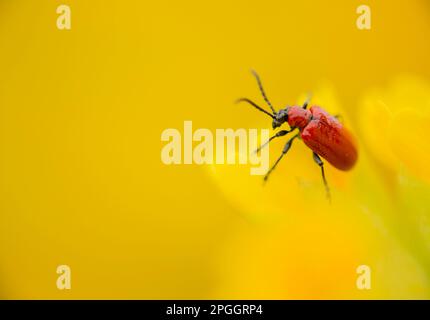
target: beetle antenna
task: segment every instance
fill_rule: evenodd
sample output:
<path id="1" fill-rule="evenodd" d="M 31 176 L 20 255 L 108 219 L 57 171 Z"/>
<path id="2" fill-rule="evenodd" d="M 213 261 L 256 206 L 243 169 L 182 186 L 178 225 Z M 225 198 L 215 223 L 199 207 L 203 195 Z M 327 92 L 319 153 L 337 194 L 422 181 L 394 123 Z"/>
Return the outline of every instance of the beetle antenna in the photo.
<path id="1" fill-rule="evenodd" d="M 270 113 L 262 108 L 252 101 L 250 99 L 246 98 L 241 98 L 235 101 L 237 102 L 235 103 L 246 102 L 253 106 L 260 111 L 268 115 L 272 118 L 275 118 L 275 116 Z"/>
<path id="2" fill-rule="evenodd" d="M 266 95 L 261 81 L 259 76 L 256 71 L 252 70 L 251 71 L 252 73 L 256 79 L 261 93 L 264 99 L 271 109 L 274 114 L 276 114 L 276 112 L 274 108 L 269 100 Z"/>

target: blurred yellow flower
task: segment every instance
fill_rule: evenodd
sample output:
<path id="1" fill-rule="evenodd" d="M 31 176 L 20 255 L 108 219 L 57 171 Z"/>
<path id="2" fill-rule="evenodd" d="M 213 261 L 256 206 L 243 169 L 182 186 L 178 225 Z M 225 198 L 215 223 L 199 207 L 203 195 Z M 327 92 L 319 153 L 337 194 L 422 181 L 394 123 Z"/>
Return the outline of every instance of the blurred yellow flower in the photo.
<path id="1" fill-rule="evenodd" d="M 395 231 L 397 235 L 402 241 L 421 261 L 426 268 L 428 273 L 430 272 L 430 202 L 430 171 L 429 167 L 430 159 L 430 145 L 427 140 L 427 132 L 430 119 L 430 82 L 410 75 L 404 75 L 394 78 L 386 89 L 374 89 L 364 94 L 359 104 L 359 113 L 358 122 L 359 132 L 370 158 L 377 169 L 376 171 L 383 183 L 390 200 L 393 204 L 395 210 L 391 212 L 380 212 L 384 219 Z"/>
<path id="2" fill-rule="evenodd" d="M 427 139 L 430 120 L 430 83 L 418 78 L 410 76 L 397 77 L 385 90 L 373 90 L 365 94 L 360 104 L 358 121 L 361 135 L 372 156 L 381 165 L 389 171 L 388 175 L 392 176 L 398 173 L 403 165 L 408 172 L 423 181 L 430 183 L 430 145 Z"/>
<path id="3" fill-rule="evenodd" d="M 319 169 L 312 159 L 312 152 L 298 139 L 271 177 L 267 184 L 263 185 L 262 176 L 250 176 L 248 166 L 212 165 L 209 171 L 221 190 L 248 222 L 223 251 L 219 268 L 223 281 L 214 297 L 225 297 L 225 292 L 229 292 L 231 298 L 243 298 L 243 293 L 247 292 L 246 298 L 312 298 L 320 299 L 343 298 L 429 298 L 428 269 L 428 259 L 423 249 L 413 243 L 413 238 L 404 235 L 417 227 L 412 221 L 405 222 L 391 192 L 393 187 L 386 184 L 373 164 L 373 157 L 380 157 L 393 169 L 407 152 L 416 152 L 415 157 L 419 156 L 420 151 L 413 147 L 400 151 L 389 141 L 398 140 L 394 135 L 408 137 L 407 125 L 402 126 L 397 134 L 393 128 L 386 137 L 375 134 L 381 130 L 385 136 L 389 127 L 394 126 L 386 117 L 380 126 L 371 121 L 380 118 L 382 111 L 371 109 L 373 99 L 366 99 L 364 108 L 360 110 L 360 128 L 368 130 L 363 138 L 358 134 L 360 153 L 358 164 L 350 172 L 341 172 L 326 164 L 327 178 L 334 199 L 331 205 L 326 201 Z M 321 106 L 332 114 L 342 114 L 343 122 L 357 134 L 346 112 L 340 106 L 333 87 L 324 82 L 314 93 L 312 104 Z M 356 268 L 362 264 L 369 265 L 375 278 L 372 290 L 359 290 L 356 286 Z M 278 157 L 286 140 L 279 139 L 270 144 L 270 157 L 272 162 Z M 426 206 L 427 199 L 413 199 Z M 384 159 L 387 148 L 391 150 L 390 158 Z M 418 167 L 422 163 L 418 161 L 407 162 Z M 410 141 L 405 138 L 401 142 L 409 147 Z M 414 135 L 419 135 L 419 129 L 415 129 Z M 376 151 L 368 154 L 367 149 Z M 382 103 L 379 98 L 375 103 Z"/>

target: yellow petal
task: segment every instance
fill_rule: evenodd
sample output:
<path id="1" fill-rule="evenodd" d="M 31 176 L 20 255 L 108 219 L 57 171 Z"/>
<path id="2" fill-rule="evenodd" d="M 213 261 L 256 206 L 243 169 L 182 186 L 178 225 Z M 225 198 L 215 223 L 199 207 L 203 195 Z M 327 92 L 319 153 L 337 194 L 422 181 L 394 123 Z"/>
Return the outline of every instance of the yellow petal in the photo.
<path id="1" fill-rule="evenodd" d="M 397 158 L 407 167 L 409 171 L 417 177 L 429 183 L 430 183 L 430 154 L 429 131 L 430 116 L 421 114 L 413 108 L 401 110 L 393 116 L 388 132 L 389 136 L 389 146 L 393 151 Z"/>
<path id="2" fill-rule="evenodd" d="M 407 154 L 401 150 L 416 150 L 414 140 L 406 138 L 407 135 L 417 137 L 419 142 L 422 132 L 422 127 L 426 120 L 430 115 L 430 83 L 420 78 L 409 75 L 403 75 L 393 79 L 386 90 L 374 90 L 366 94 L 359 104 L 359 116 L 358 121 L 360 129 L 360 135 L 366 148 L 377 163 L 381 165 L 381 169 L 389 170 L 391 176 L 398 172 L 400 162 L 412 167 L 413 172 L 417 172 L 417 168 L 426 170 L 422 164 L 423 161 L 407 159 Z M 415 155 L 429 154 L 427 150 L 424 146 L 422 152 L 418 151 L 413 151 Z M 417 116 L 425 117 L 417 120 Z M 406 114 L 402 114 L 406 109 Z M 427 177 L 427 172 L 423 174 Z M 408 119 L 409 115 L 413 118 Z M 394 142 L 398 139 L 399 143 Z"/>
<path id="3" fill-rule="evenodd" d="M 383 95 L 379 92 L 372 92 L 364 97 L 360 103 L 358 123 L 360 128 L 360 136 L 367 151 L 369 151 L 371 156 L 380 164 L 393 171 L 398 167 L 398 161 L 393 152 L 388 142 L 388 129 L 389 128 L 392 116 L 392 112 L 387 104 Z"/>
<path id="4" fill-rule="evenodd" d="M 359 209 L 345 206 L 346 211 L 339 210 L 330 214 L 326 212 L 303 213 L 302 219 L 274 228 L 269 229 L 252 226 L 241 231 L 220 253 L 218 268 L 222 281 L 218 283 L 214 298 L 249 299 L 339 299 L 400 298 L 404 297 L 425 298 L 429 296 L 427 279 L 423 270 L 405 250 L 378 234 L 368 217 L 363 216 Z M 358 290 L 356 284 L 358 275 L 356 271 L 359 265 L 369 266 L 371 271 L 371 290 Z"/>

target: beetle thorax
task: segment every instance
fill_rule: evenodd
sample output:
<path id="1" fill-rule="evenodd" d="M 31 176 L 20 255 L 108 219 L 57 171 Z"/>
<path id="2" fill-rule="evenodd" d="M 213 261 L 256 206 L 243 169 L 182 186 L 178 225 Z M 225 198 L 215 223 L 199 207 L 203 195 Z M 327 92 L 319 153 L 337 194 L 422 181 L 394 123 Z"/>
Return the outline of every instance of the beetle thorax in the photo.
<path id="1" fill-rule="evenodd" d="M 310 122 L 312 118 L 312 114 L 310 111 L 298 106 L 293 106 L 288 108 L 288 124 L 292 127 L 296 127 L 300 129 L 301 131 Z"/>

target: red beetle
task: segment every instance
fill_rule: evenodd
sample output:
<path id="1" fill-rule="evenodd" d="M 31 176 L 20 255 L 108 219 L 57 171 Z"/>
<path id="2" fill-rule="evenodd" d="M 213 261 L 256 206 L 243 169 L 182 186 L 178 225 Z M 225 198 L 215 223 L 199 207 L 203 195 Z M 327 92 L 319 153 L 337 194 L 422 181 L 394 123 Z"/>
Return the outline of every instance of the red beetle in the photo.
<path id="1" fill-rule="evenodd" d="M 266 142 L 257 149 L 257 152 L 275 138 L 283 136 L 297 129 L 300 131 L 289 139 L 285 145 L 281 155 L 266 174 L 264 178 L 266 182 L 270 174 L 290 148 L 294 139 L 301 138 L 304 142 L 313 152 L 313 160 L 320 166 L 323 180 L 326 190 L 328 199 L 330 196 L 329 190 L 324 171 L 324 164 L 320 157 L 324 158 L 337 169 L 346 171 L 351 169 L 357 161 L 358 155 L 357 147 L 355 139 L 349 131 L 338 121 L 337 116 L 332 116 L 321 108 L 317 106 L 313 106 L 307 111 L 309 99 L 305 102 L 303 106 L 289 106 L 283 109 L 276 111 L 268 99 L 263 88 L 260 78 L 256 72 L 252 71 L 256 79 L 264 99 L 272 111 L 272 113 L 265 110 L 249 99 L 245 98 L 238 99 L 238 102 L 247 102 L 262 112 L 268 115 L 273 119 L 272 126 L 274 130 L 287 122 L 291 129 L 279 131 Z"/>

